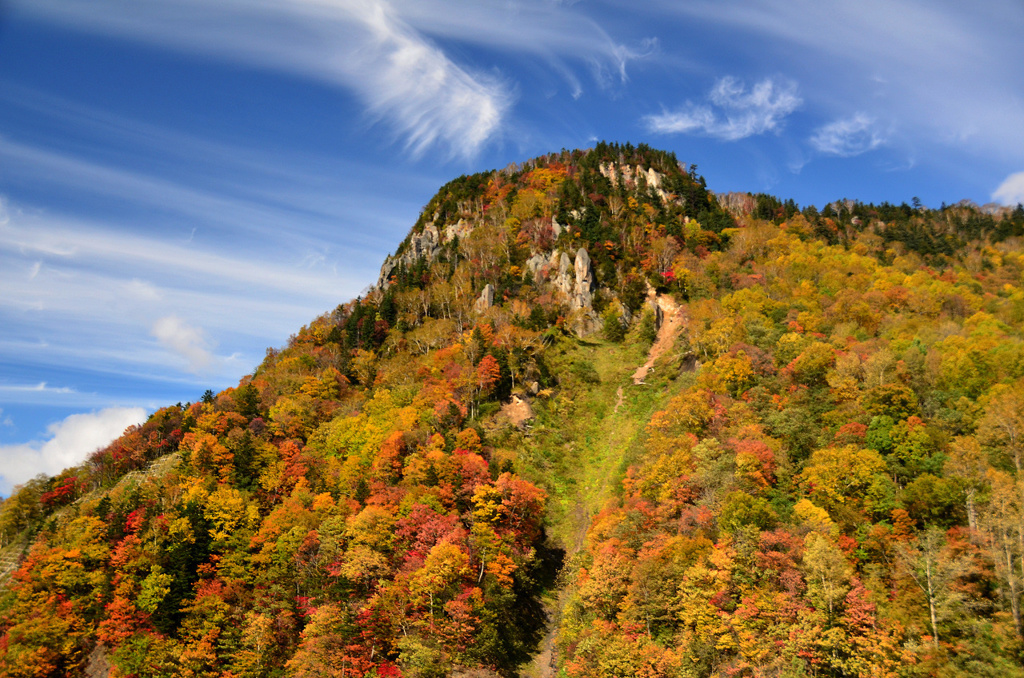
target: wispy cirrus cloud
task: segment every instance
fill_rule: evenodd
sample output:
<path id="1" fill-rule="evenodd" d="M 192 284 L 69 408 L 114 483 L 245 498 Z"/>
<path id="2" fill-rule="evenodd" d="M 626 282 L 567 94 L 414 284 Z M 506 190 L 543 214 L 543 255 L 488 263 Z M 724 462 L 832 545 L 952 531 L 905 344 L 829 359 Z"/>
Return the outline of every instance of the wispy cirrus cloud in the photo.
<path id="1" fill-rule="evenodd" d="M 992 0 L 968 5 L 954 0 L 865 0 L 855 3 L 825 3 L 814 0 L 752 0 L 744 2 L 652 0 L 661 10 L 686 21 L 717 29 L 754 51 L 769 53 L 773 66 L 795 75 L 806 89 L 809 110 L 856 110 L 869 97 L 874 111 L 897 124 L 901 136 L 889 139 L 889 145 L 911 147 L 942 145 L 969 149 L 972 153 L 983 152 L 993 159 L 1014 160 L 1024 154 L 1024 110 L 1017 86 L 1024 74 L 1024 43 L 1019 39 L 1024 26 L 1024 13 L 1018 0 Z"/>
<path id="2" fill-rule="evenodd" d="M 299 0 L 292 2 L 238 2 L 231 0 L 159 0 L 143 3 L 120 0 L 39 0 L 25 6 L 28 11 L 71 27 L 136 39 L 310 77 L 349 89 L 364 103 L 371 118 L 390 124 L 415 156 L 434 146 L 446 147 L 452 155 L 471 157 L 496 137 L 512 99 L 512 89 L 497 76 L 455 63 L 442 49 L 406 22 L 386 0 L 364 0 L 346 3 Z"/>
<path id="3" fill-rule="evenodd" d="M 407 140 L 407 145 L 417 157 L 439 142 L 445 143 L 457 154 L 467 157 L 475 155 L 498 131 L 512 98 L 509 88 L 495 76 L 470 72 L 451 61 L 444 52 L 400 19 L 386 2 L 364 2 L 351 5 L 356 25 L 366 30 L 359 49 L 348 55 L 350 61 L 341 71 L 350 84 L 370 106 L 370 110 L 396 124 Z"/>
<path id="4" fill-rule="evenodd" d="M 819 153 L 844 157 L 852 157 L 878 148 L 886 142 L 886 138 L 878 128 L 876 119 L 860 111 L 851 116 L 833 121 L 816 129 L 808 141 Z"/>
<path id="5" fill-rule="evenodd" d="M 626 84 L 628 64 L 656 55 L 660 46 L 656 36 L 636 37 L 626 42 L 613 39 L 587 6 L 543 0 L 528 0 L 511 3 L 454 3 L 449 0 L 264 0 L 256 3 L 231 0 L 46 0 L 16 1 L 23 10 L 79 30 L 109 34 L 317 79 L 353 92 L 363 103 L 369 119 L 389 125 L 414 157 L 436 148 L 462 158 L 474 158 L 488 144 L 504 136 L 519 87 L 500 65 L 511 55 L 519 62 L 533 58 L 546 72 L 566 81 L 571 97 L 578 98 L 586 87 L 579 71 L 588 69 L 598 87 L 608 89 Z M 471 62 L 458 45 L 470 45 L 486 53 L 488 62 Z"/>
<path id="6" fill-rule="evenodd" d="M 281 298 L 302 296 L 314 298 L 310 290 L 329 282 L 355 292 L 364 283 L 354 277 L 336 276 L 327 271 L 311 271 L 285 259 L 255 262 L 243 252 L 229 246 L 200 249 L 154 234 L 120 232 L 114 228 L 75 218 L 50 215 L 23 217 L 0 233 L 0 262 L 6 255 L 12 264 L 40 257 L 48 263 L 31 275 L 36 266 L 34 261 L 19 273 L 15 264 L 8 268 L 9 273 L 0 273 L 0 280 L 15 287 L 10 290 L 17 293 L 0 299 L 0 309 L 9 303 L 44 302 L 48 308 L 72 308 L 76 301 L 72 277 L 94 284 L 99 281 L 94 276 L 119 281 L 110 294 L 123 297 L 130 295 L 144 301 L 160 293 L 147 278 L 153 276 L 175 278 L 174 289 L 202 289 L 209 294 L 216 287 L 245 285 L 251 290 L 261 290 L 265 297 L 254 301 L 272 309 Z M 59 296 L 51 285 L 70 293 L 70 302 Z M 88 292 L 99 293 L 106 291 L 102 285 L 95 285 Z M 334 298 L 329 292 L 314 296 L 324 299 Z M 189 276 L 195 281 L 188 285 Z"/>
<path id="7" fill-rule="evenodd" d="M 627 69 L 631 63 L 646 60 L 659 51 L 659 42 L 656 37 L 648 36 L 626 44 L 613 38 L 603 26 L 574 3 L 533 0 L 502 3 L 479 2 L 453 3 L 449 0 L 392 0 L 391 5 L 401 17 L 418 31 L 437 39 L 475 45 L 481 48 L 513 54 L 520 59 L 525 56 L 536 57 L 568 82 L 572 98 L 578 98 L 584 90 L 584 83 L 576 73 L 575 62 L 581 62 L 587 65 L 595 81 L 600 87 L 609 88 L 628 81 Z"/>
<path id="8" fill-rule="evenodd" d="M 0 339 L 0 360 L 15 365 L 57 365 L 111 374 L 128 372 L 156 380 L 183 373 L 219 381 L 242 373 L 258 361 L 267 345 L 282 341 L 298 326 L 358 292 L 375 272 L 371 262 L 361 274 L 356 266 L 335 268 L 341 253 L 328 253 L 303 266 L 301 256 L 285 256 L 285 243 L 271 243 L 271 250 L 242 250 L 230 243 L 199 246 L 164 232 L 126 232 L 116 225 L 100 224 L 85 219 L 15 208 L 10 222 L 0 230 L 0 325 L 7 328 Z M 13 400 L 43 398 L 36 380 L 9 394 Z M 229 353 L 243 352 L 238 361 L 212 354 L 213 345 L 230 346 Z M 62 402 L 83 399 L 45 387 Z M 0 398 L 6 396 L 0 383 Z"/>
<path id="9" fill-rule="evenodd" d="M 6 384 L 0 383 L 0 394 L 8 395 L 13 394 L 72 394 L 77 392 L 73 389 L 68 387 L 51 387 L 45 382 L 40 382 L 36 384 L 27 385 L 21 384 Z"/>
<path id="10" fill-rule="evenodd" d="M 706 103 L 688 102 L 681 110 L 646 116 L 644 122 L 650 131 L 663 134 L 676 133 L 705 135 L 727 141 L 735 141 L 751 136 L 777 131 L 782 127 L 785 118 L 799 107 L 802 102 L 796 82 L 786 79 L 766 78 L 748 89 L 744 82 L 732 76 L 727 76 L 718 80 L 708 95 Z"/>

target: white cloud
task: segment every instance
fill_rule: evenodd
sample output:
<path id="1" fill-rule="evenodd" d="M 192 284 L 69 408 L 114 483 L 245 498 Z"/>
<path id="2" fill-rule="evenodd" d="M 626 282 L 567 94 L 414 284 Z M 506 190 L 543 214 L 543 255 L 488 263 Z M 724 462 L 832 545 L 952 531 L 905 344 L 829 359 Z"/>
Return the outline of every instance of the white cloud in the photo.
<path id="1" fill-rule="evenodd" d="M 471 73 L 455 64 L 439 49 L 402 21 L 385 1 L 352 4 L 353 16 L 365 31 L 359 50 L 351 54 L 344 71 L 350 85 L 357 90 L 375 114 L 391 119 L 407 137 L 407 146 L 418 156 L 438 142 L 446 144 L 459 155 L 469 157 L 477 153 L 496 133 L 511 101 L 507 88 L 495 78 Z"/>
<path id="2" fill-rule="evenodd" d="M 126 297 L 148 303 L 163 299 L 172 292 L 142 279 L 140 275 L 177 279 L 176 292 L 193 287 L 205 297 L 217 296 L 210 288 L 228 290 L 239 288 L 261 292 L 262 300 L 253 300 L 255 308 L 261 303 L 272 309 L 277 302 L 294 304 L 299 299 L 328 303 L 336 297 L 331 288 L 359 289 L 360 281 L 353 276 L 336 277 L 319 270 L 298 267 L 301 257 L 289 262 L 280 257 L 284 242 L 273 242 L 278 254 L 277 260 L 255 260 L 236 251 L 201 250 L 168 240 L 159 234 L 119 233 L 114 229 L 79 220 L 48 217 L 23 219 L 0 235 L 0 262 L 5 254 L 13 261 L 42 256 L 47 259 L 43 271 L 54 271 L 49 287 L 43 286 L 43 274 L 30 282 L 27 276 L 0 269 L 0 281 L 11 294 L 0 296 L 0 308 L 19 302 L 45 301 L 47 308 L 73 310 L 87 300 L 87 296 L 109 294 L 101 303 L 108 305 Z M 310 291 L 328 288 L 315 294 Z"/>
<path id="3" fill-rule="evenodd" d="M 27 406 L 57 407 L 79 409 L 93 409 L 111 405 L 111 398 L 95 392 L 80 391 L 76 388 L 67 386 L 52 386 L 45 380 L 33 384 L 0 382 L 0 403 L 9 404 L 20 407 Z M 90 346 L 81 346 L 76 354 L 66 355 L 46 343 L 27 346 L 16 341 L 0 340 L 0 354 L 18 359 L 26 356 L 31 359 L 42 355 L 54 368 L 47 373 L 56 376 L 69 368 L 80 368 L 83 363 L 99 363 L 102 359 L 117 360 L 119 355 L 104 356 L 102 350 L 98 351 Z M 144 405 L 147 401 L 122 399 L 115 401 L 125 406 Z M 137 376 L 137 368 L 134 373 L 125 370 L 124 376 Z M 53 360 L 48 360 L 52 353 L 57 353 Z M 127 367 L 124 363 L 120 363 L 122 368 Z M 91 334 L 86 330 L 86 337 Z"/>
<path id="4" fill-rule="evenodd" d="M 556 73 L 566 80 L 571 98 L 577 99 L 583 94 L 583 86 L 569 62 L 581 62 L 589 66 L 595 81 L 600 87 L 609 88 L 627 81 L 627 65 L 632 62 L 648 58 L 658 50 L 658 40 L 652 37 L 640 38 L 631 46 L 616 42 L 598 22 L 586 15 L 587 7 L 572 7 L 576 4 L 539 0 L 497 3 L 491 2 L 463 2 L 453 3 L 449 0 L 392 0 L 391 6 L 403 21 L 425 35 L 478 46 L 488 51 L 501 51 L 513 54 L 520 63 L 526 55 L 539 57 Z"/>
<path id="5" fill-rule="evenodd" d="M 46 381 L 33 385 L 22 385 L 0 384 L 0 393 L 7 394 L 34 393 L 57 394 L 72 394 L 77 392 L 73 389 L 68 387 L 49 387 Z"/>
<path id="6" fill-rule="evenodd" d="M 682 110 L 646 116 L 644 120 L 649 130 L 658 133 L 679 133 L 700 134 L 728 141 L 735 141 L 751 136 L 779 130 L 785 118 L 801 105 L 802 99 L 798 96 L 796 83 L 790 80 L 766 78 L 748 90 L 742 80 L 727 75 L 719 80 L 708 95 L 710 105 L 688 102 Z"/>
<path id="7" fill-rule="evenodd" d="M 751 0 L 743 2 L 653 0 L 664 11 L 745 44 L 752 51 L 763 50 L 774 66 L 796 76 L 807 93 L 808 108 L 856 110 L 870 96 L 873 109 L 898 125 L 902 143 L 909 147 L 930 147 L 939 144 L 966 149 L 975 154 L 981 151 L 1007 161 L 1024 155 L 1024 109 L 1017 84 L 1024 76 L 1024 41 L 1020 40 L 1024 19 L 1019 0 L 987 0 L 981 3 L 964 3 L 957 0 L 864 0 L 854 3 L 821 2 L 817 0 Z"/>
<path id="8" fill-rule="evenodd" d="M 379 262 L 409 228 L 426 193 L 438 185 L 419 170 L 402 170 L 306 151 L 279 152 L 214 141 L 96 109 L 31 90 L 0 91 L 0 106 L 14 106 L 55 126 L 91 138 L 95 146 L 132 149 L 118 160 L 90 157 L 81 149 L 0 135 L 0 165 L 5 173 L 46 188 L 53 195 L 88 195 L 91 203 L 114 206 L 114 214 L 59 214 L 51 203 L 5 202 L 10 218 L 0 233 L 0 356 L 12 364 L 60 366 L 171 383 L 196 383 L 205 388 L 239 374 L 238 366 L 223 359 L 209 363 L 201 384 L 180 371 L 186 363 L 152 339 L 150 332 L 158 318 L 175 315 L 202 329 L 215 345 L 246 356 L 239 361 L 246 371 L 258 362 L 267 346 L 282 343 L 296 327 L 355 295 L 376 277 Z M 61 403 L 90 408 L 110 404 L 95 393 L 60 396 Z M 59 380 L 53 372 L 44 372 L 33 378 Z"/>
<path id="9" fill-rule="evenodd" d="M 589 6 L 539 0 L 496 3 L 441 0 L 264 0 L 255 3 L 233 0 L 35 0 L 17 1 L 25 12 L 81 30 L 114 35 L 301 75 L 346 88 L 362 100 L 371 116 L 391 124 L 414 155 L 437 145 L 455 155 L 471 157 L 502 133 L 517 87 L 489 69 L 456 58 L 448 44 L 472 45 L 485 51 L 488 59 L 502 52 L 519 62 L 536 57 L 555 75 L 564 79 L 573 98 L 581 96 L 584 87 L 577 75 L 581 65 L 588 67 L 599 87 L 607 88 L 627 82 L 626 67 L 659 51 L 656 37 L 635 36 L 628 45 L 614 40 L 595 18 Z"/>
<path id="10" fill-rule="evenodd" d="M 612 68 L 606 68 L 605 59 L 592 59 L 593 70 L 595 80 L 605 88 L 609 88 L 616 81 L 622 85 L 628 81 L 627 66 L 630 62 L 646 59 L 659 52 L 660 46 L 658 38 L 645 38 L 635 47 L 624 45 L 612 45 L 609 49 L 609 55 L 611 59 Z"/>
<path id="11" fill-rule="evenodd" d="M 197 136 L 176 128 L 159 125 L 35 89 L 7 83 L 0 91 L 0 106 L 23 110 L 25 115 L 41 118 L 66 133 L 91 137 L 95 146 L 131 149 L 115 164 L 84 151 L 72 152 L 65 146 L 0 137 L 3 168 L 46 185 L 105 195 L 126 203 L 144 205 L 147 210 L 184 215 L 205 228 L 212 222 L 248 230 L 257 227 L 264 237 L 279 233 L 282 219 L 289 221 L 289 238 L 296 233 L 322 235 L 326 228 L 349 216 L 378 219 L 395 203 L 370 190 L 397 181 L 394 162 L 376 166 L 364 158 L 339 156 L 330 149 L 311 152 L 242 144 Z M 437 177 L 406 169 L 397 185 L 406 190 L 435 191 Z M 198 229 L 182 228 L 181 239 L 190 242 Z M 418 203 L 408 208 L 412 219 L 417 215 Z M 160 171 L 155 171 L 153 158 L 159 158 Z M 296 223 L 297 212 L 305 218 Z"/>
<path id="12" fill-rule="evenodd" d="M 0 445 L 0 493 L 8 497 L 13 486 L 20 484 L 41 473 L 55 475 L 64 469 L 81 463 L 94 451 L 104 446 L 122 434 L 127 427 L 144 422 L 148 413 L 141 407 L 113 407 L 90 413 L 71 415 L 59 422 L 50 425 L 47 430 L 48 439 L 13 445 Z"/>
<path id="13" fill-rule="evenodd" d="M 122 0 L 39 0 L 24 7 L 28 10 L 75 27 L 155 42 L 193 53 L 198 52 L 310 77 L 350 89 L 364 102 L 372 116 L 392 124 L 415 156 L 438 144 L 455 155 L 471 157 L 496 136 L 511 100 L 510 89 L 496 77 L 459 66 L 421 32 L 410 26 L 386 0 L 360 0 L 353 2 L 322 2 L 318 0 L 243 3 L 230 0 L 155 0 L 144 4 Z"/>
<path id="14" fill-rule="evenodd" d="M 845 157 L 856 156 L 879 147 L 885 143 L 885 137 L 878 131 L 875 119 L 859 111 L 852 116 L 834 121 L 817 129 L 809 140 L 812 146 L 821 153 Z"/>
<path id="15" fill-rule="evenodd" d="M 1015 205 L 1024 203 L 1024 172 L 1018 172 L 1008 176 L 992 194 L 992 199 L 1006 205 Z"/>
<path id="16" fill-rule="evenodd" d="M 269 193 L 273 190 L 282 191 L 280 177 L 257 176 L 253 179 L 272 186 L 258 195 L 237 195 L 244 192 L 232 185 L 199 186 L 111 166 L 38 146 L 14 142 L 0 138 L 0 158 L 9 170 L 43 185 L 55 184 L 62 190 L 83 191 L 116 199 L 130 205 L 137 205 L 227 228 L 240 229 L 266 237 L 279 233 L 282 222 L 294 223 L 295 211 L 300 211 L 314 222 L 317 230 L 339 218 L 337 211 L 319 211 L 299 196 L 287 201 Z M 305 240 L 299 223 L 290 235 Z M 51 252 L 57 254 L 73 254 L 75 250 L 62 249 Z M 237 167 L 228 166 L 222 171 L 240 173 Z M 228 155 L 229 151 L 221 151 L 220 155 Z"/>
<path id="17" fill-rule="evenodd" d="M 215 358 L 210 349 L 210 343 L 202 329 L 191 326 L 175 315 L 163 317 L 156 321 L 151 329 L 151 334 L 156 338 L 168 349 L 186 360 L 189 371 L 196 374 L 204 372 L 214 364 Z"/>
<path id="18" fill-rule="evenodd" d="M 211 378 L 238 378 L 238 365 L 206 357 L 213 345 L 230 347 L 226 353 L 243 352 L 244 370 L 258 362 L 267 346 L 283 342 L 295 328 L 356 294 L 377 273 L 364 250 L 321 242 L 318 256 L 308 255 L 305 247 L 289 256 L 289 238 L 255 242 L 261 248 L 242 252 L 235 243 L 246 239 L 244 233 L 224 243 L 199 243 L 189 246 L 165 231 L 127 233 L 114 226 L 48 214 L 19 214 L 0 233 L 0 327 L 0 356 L 12 364 L 62 366 L 147 379 L 178 382 L 185 377 L 185 368 L 201 373 L 203 389 Z M 5 390 L 0 379 L 0 398 L 43 400 L 43 395 L 58 395 L 62 403 L 86 407 L 107 404 L 94 393 L 61 395 L 51 392 Z M 206 343 L 165 322 L 156 322 L 169 316 L 186 319 L 189 326 L 202 328 Z M 58 372 L 41 374 L 32 381 L 55 380 Z M 40 259 L 44 262 L 37 276 L 30 280 L 30 273 Z M 152 341 L 154 327 L 161 331 L 162 342 Z"/>
<path id="19" fill-rule="evenodd" d="M 160 292 L 152 283 L 134 277 L 132 280 L 124 285 L 124 290 L 127 295 L 140 301 L 147 302 L 159 302 L 163 298 Z"/>

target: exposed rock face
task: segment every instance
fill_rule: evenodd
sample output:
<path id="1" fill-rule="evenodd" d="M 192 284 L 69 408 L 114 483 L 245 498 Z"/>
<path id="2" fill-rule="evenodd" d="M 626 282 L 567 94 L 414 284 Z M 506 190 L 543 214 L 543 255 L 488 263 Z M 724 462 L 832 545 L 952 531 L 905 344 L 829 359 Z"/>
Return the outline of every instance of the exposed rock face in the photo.
<path id="1" fill-rule="evenodd" d="M 645 169 L 640 166 L 621 166 L 614 163 L 604 163 L 599 166 L 599 170 L 602 175 L 609 179 L 613 186 L 617 186 L 620 176 L 625 184 L 632 186 L 642 179 L 649 188 L 653 188 L 659 197 L 664 201 L 668 201 L 668 193 L 662 189 L 663 175 L 652 168 Z"/>
<path id="2" fill-rule="evenodd" d="M 573 268 L 574 278 L 572 292 L 569 299 L 573 315 L 572 328 L 579 337 L 591 334 L 599 330 L 601 325 L 600 320 L 593 308 L 593 296 L 595 288 L 595 281 L 593 269 L 589 255 L 584 248 L 580 248 L 576 255 Z"/>
<path id="3" fill-rule="evenodd" d="M 744 216 L 749 215 L 753 212 L 755 205 L 754 197 L 750 193 L 740 192 L 728 192 L 728 193 L 713 194 L 719 205 L 735 216 Z"/>
<path id="4" fill-rule="evenodd" d="M 574 330 L 582 336 L 596 331 L 600 324 L 593 307 L 596 286 L 592 261 L 586 249 L 580 248 L 573 256 L 560 250 L 534 253 L 523 265 L 537 284 L 546 284 L 555 295 L 566 301 L 573 317 L 572 324 Z M 387 257 L 381 268 L 376 287 L 382 292 L 391 285 L 391 277 L 400 266 L 411 268 L 417 261 L 424 259 L 429 262 L 436 258 L 444 245 L 457 238 L 461 240 L 472 233 L 475 224 L 461 220 L 440 230 L 433 222 L 428 222 L 420 232 L 411 234 L 400 254 Z M 473 310 L 480 314 L 495 305 L 496 289 L 488 283 L 474 303 Z M 571 227 L 559 224 L 552 216 L 551 229 L 556 238 Z"/>
<path id="5" fill-rule="evenodd" d="M 440 235 L 433 223 L 428 223 L 419 235 L 413 235 L 410 240 L 410 252 L 412 260 L 424 257 L 431 258 L 436 252 L 440 243 Z"/>
<path id="6" fill-rule="evenodd" d="M 430 260 L 434 258 L 440 249 L 441 241 L 441 235 L 434 224 L 430 221 L 420 233 L 410 235 L 408 248 L 399 256 L 388 256 L 382 266 L 377 284 L 378 288 L 384 290 L 390 285 L 390 276 L 401 263 L 410 266 L 416 261 L 423 258 Z M 446 227 L 445 240 L 451 239 L 448 235 L 450 230 L 463 224 L 461 220 L 458 225 Z"/>
<path id="7" fill-rule="evenodd" d="M 494 305 L 495 289 L 489 282 L 483 289 L 481 294 L 474 305 L 474 310 L 478 313 L 482 312 L 490 308 Z"/>
<path id="8" fill-rule="evenodd" d="M 391 285 L 390 277 L 399 264 L 399 260 L 389 255 L 386 258 L 381 268 L 376 286 L 378 289 L 383 290 L 387 289 Z"/>
<path id="9" fill-rule="evenodd" d="M 551 226 L 554 239 L 556 239 L 560 236 L 562 232 L 568 230 L 568 227 L 560 224 L 553 215 L 551 221 Z"/>
<path id="10" fill-rule="evenodd" d="M 580 248 L 576 255 L 574 263 L 575 282 L 570 302 L 572 309 L 587 309 L 592 311 L 594 276 L 590 257 L 584 248 Z M 562 255 L 567 262 L 567 255 Z"/>
<path id="11" fill-rule="evenodd" d="M 513 395 L 509 403 L 504 404 L 501 409 L 502 414 L 504 414 L 512 424 L 519 428 L 524 428 L 529 421 L 535 416 L 529 401 L 521 398 L 517 395 Z"/>
<path id="12" fill-rule="evenodd" d="M 536 253 L 525 262 L 525 270 L 530 272 L 537 283 L 546 283 L 555 293 L 568 302 L 569 308 L 575 315 L 574 330 L 581 335 L 588 334 L 596 330 L 599 324 L 598 319 L 593 309 L 593 302 L 596 285 L 593 267 L 589 254 L 584 248 L 580 248 L 572 259 L 569 254 L 556 249 L 548 255 L 543 253 Z"/>
<path id="13" fill-rule="evenodd" d="M 530 257 L 525 263 L 525 270 L 529 271 L 535 280 L 538 280 L 541 276 L 542 272 L 546 273 L 545 268 L 549 264 L 550 257 L 543 253 L 537 253 Z"/>
<path id="14" fill-rule="evenodd" d="M 454 224 L 450 224 L 445 227 L 443 235 L 443 242 L 447 242 L 457 237 L 463 239 L 471 233 L 474 227 L 472 223 L 467 222 L 463 219 L 460 218 L 458 222 Z"/>
<path id="15" fill-rule="evenodd" d="M 664 315 L 661 306 L 658 304 L 656 299 L 649 299 L 646 304 L 649 309 L 653 312 L 655 323 L 655 328 L 660 329 L 664 320 Z"/>
<path id="16" fill-rule="evenodd" d="M 574 286 L 573 276 L 569 273 L 572 268 L 572 263 L 567 254 L 558 250 L 554 250 L 548 259 L 547 263 L 548 279 L 551 285 L 565 297 L 571 297 Z"/>

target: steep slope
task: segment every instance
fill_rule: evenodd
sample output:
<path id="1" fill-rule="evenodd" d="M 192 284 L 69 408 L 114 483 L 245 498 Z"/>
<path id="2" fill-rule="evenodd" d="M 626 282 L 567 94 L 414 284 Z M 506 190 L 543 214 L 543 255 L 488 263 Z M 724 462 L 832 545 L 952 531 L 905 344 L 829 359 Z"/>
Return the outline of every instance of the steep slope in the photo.
<path id="1" fill-rule="evenodd" d="M 75 469 L 28 483 L 0 507 L 5 559 L 21 563 L 0 598 L 0 676 L 133 675 L 281 676 L 596 675 L 1020 675 L 1024 544 L 1024 288 L 1024 208 L 990 215 L 966 204 L 939 210 L 838 201 L 820 212 L 763 195 L 717 199 L 670 154 L 642 147 L 602 144 L 454 180 L 434 196 L 369 293 L 313 320 L 234 389 L 162 410 Z"/>
<path id="2" fill-rule="evenodd" d="M 654 367 L 656 361 L 672 348 L 680 332 L 686 323 L 685 311 L 671 297 L 664 295 L 658 295 L 652 290 L 647 297 L 652 298 L 660 320 L 656 338 L 648 354 L 646 362 L 633 373 L 633 382 L 637 385 L 642 384 L 646 376 Z"/>

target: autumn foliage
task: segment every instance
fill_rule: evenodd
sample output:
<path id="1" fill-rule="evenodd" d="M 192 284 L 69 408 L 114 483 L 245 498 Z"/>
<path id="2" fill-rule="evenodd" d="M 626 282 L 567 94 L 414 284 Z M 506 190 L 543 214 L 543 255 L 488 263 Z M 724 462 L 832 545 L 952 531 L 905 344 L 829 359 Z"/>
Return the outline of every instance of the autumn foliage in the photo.
<path id="1" fill-rule="evenodd" d="M 562 676 L 1024 676 L 1024 395 L 1024 208 L 991 214 L 963 205 L 934 210 L 839 201 L 819 210 L 763 195 L 715 199 L 693 167 L 645 146 L 600 144 L 589 152 L 565 151 L 505 169 L 454 179 L 428 203 L 383 284 L 306 325 L 234 388 L 161 410 L 72 470 L 28 482 L 0 505 L 1 561 L 13 566 L 0 584 L 0 676 L 207 676 L 211 677 L 516 675 L 543 648 Z M 644 360 L 663 312 L 653 305 L 658 295 L 679 308 L 675 335 L 642 384 L 627 376 Z M 594 285 L 589 309 L 570 297 L 575 271 L 559 272 L 560 254 L 588 251 Z M 430 228 L 440 239 L 429 255 L 405 256 Z M 489 284 L 494 304 L 477 302 Z"/>

